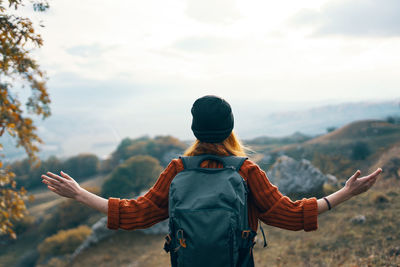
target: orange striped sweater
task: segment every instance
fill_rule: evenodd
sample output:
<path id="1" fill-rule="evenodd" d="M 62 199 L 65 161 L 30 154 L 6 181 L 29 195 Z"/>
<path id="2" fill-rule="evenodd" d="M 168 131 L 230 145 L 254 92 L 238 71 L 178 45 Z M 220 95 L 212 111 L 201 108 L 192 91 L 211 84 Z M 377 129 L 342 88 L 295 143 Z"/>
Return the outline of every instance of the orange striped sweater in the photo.
<path id="1" fill-rule="evenodd" d="M 317 199 L 313 197 L 295 201 L 281 194 L 276 186 L 271 184 L 263 170 L 255 163 L 250 160 L 246 160 L 243 164 L 239 171 L 240 175 L 246 180 L 250 193 L 248 199 L 248 211 L 249 225 L 256 232 L 258 225 L 258 218 L 266 224 L 277 227 L 290 230 L 302 230 L 309 231 L 316 230 L 318 226 L 317 220 L 318 212 Z M 120 229 L 130 230 L 146 228 L 168 218 L 168 201 L 169 187 L 172 180 L 176 174 L 184 169 L 181 159 L 173 159 L 170 163 L 160 175 L 157 181 L 151 189 L 143 196 L 133 199 L 122 199 L 110 197 L 108 200 L 108 214 L 107 227 L 110 229 Z M 208 168 L 222 168 L 221 164 L 211 160 L 202 162 L 201 166 Z"/>

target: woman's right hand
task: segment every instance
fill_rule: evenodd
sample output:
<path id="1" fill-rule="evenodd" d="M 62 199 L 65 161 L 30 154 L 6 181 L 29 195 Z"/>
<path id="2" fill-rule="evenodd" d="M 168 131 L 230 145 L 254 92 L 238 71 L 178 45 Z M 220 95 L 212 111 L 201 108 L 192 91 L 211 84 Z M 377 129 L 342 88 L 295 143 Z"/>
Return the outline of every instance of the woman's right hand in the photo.
<path id="1" fill-rule="evenodd" d="M 78 183 L 71 177 L 67 174 L 61 171 L 60 174 L 62 175 L 60 176 L 50 172 L 45 173 L 48 175 L 43 175 L 40 177 L 44 180 L 41 181 L 46 184 L 49 189 L 55 193 L 61 196 L 69 198 L 76 199 L 82 190 L 82 189 Z"/>
<path id="2" fill-rule="evenodd" d="M 382 170 L 383 169 L 379 168 L 377 170 L 364 177 L 358 178 L 361 174 L 360 170 L 356 171 L 356 173 L 347 180 L 344 188 L 350 196 L 355 196 L 364 192 L 370 189 L 374 184 L 382 171 Z"/>

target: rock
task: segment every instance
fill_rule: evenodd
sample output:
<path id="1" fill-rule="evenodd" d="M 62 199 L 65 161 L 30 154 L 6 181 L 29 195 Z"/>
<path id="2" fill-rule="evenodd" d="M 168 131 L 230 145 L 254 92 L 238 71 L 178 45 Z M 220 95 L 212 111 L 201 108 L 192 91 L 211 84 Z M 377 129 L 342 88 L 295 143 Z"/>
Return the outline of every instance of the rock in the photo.
<path id="1" fill-rule="evenodd" d="M 364 224 L 366 221 L 366 217 L 363 215 L 357 215 L 351 219 L 351 222 L 354 224 Z"/>
<path id="2" fill-rule="evenodd" d="M 329 178 L 325 175 L 317 168 L 312 165 L 309 160 L 303 159 L 298 161 L 285 155 L 278 158 L 267 173 L 268 177 L 273 184 L 277 186 L 280 192 L 285 195 L 297 195 L 295 196 L 321 194 L 323 191 L 323 185 Z"/>
<path id="3" fill-rule="evenodd" d="M 335 176 L 331 174 L 327 174 L 326 176 L 327 178 L 326 183 L 331 185 L 335 185 L 336 186 L 338 182 L 338 180 Z"/>
<path id="4" fill-rule="evenodd" d="M 103 217 L 95 223 L 91 228 L 92 232 L 86 239 L 74 252 L 71 257 L 73 259 L 78 255 L 84 250 L 97 243 L 107 237 L 115 233 L 116 232 L 115 230 L 111 230 L 107 228 L 107 217 Z"/>

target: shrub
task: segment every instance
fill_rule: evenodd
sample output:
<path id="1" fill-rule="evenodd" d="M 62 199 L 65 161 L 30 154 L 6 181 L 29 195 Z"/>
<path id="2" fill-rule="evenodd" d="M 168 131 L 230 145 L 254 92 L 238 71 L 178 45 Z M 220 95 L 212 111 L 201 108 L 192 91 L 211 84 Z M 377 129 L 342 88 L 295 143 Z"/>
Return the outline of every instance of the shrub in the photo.
<path id="1" fill-rule="evenodd" d="M 39 186 L 43 186 L 40 176 L 48 171 L 55 173 L 59 173 L 60 170 L 63 170 L 74 178 L 78 180 L 82 178 L 97 174 L 98 170 L 98 163 L 99 161 L 96 155 L 88 154 L 83 154 L 66 159 L 65 163 L 61 161 L 53 155 L 46 160 L 41 161 L 39 164 L 31 165 L 28 158 L 11 164 L 11 169 L 16 175 L 15 179 L 19 187 L 22 186 L 26 189 L 31 189 Z"/>
<path id="2" fill-rule="evenodd" d="M 181 152 L 188 146 L 182 142 L 178 139 L 170 136 L 157 136 L 154 138 L 150 138 L 145 136 L 136 139 L 132 139 L 126 138 L 121 141 L 116 150 L 113 154 L 111 162 L 116 166 L 131 157 L 139 155 L 146 155 L 151 156 L 157 159 L 165 165 L 166 163 L 163 158 L 167 153 L 173 151 L 177 151 Z"/>
<path id="3" fill-rule="evenodd" d="M 119 196 L 126 196 L 131 193 L 138 194 L 143 190 L 149 188 L 156 180 L 162 170 L 158 160 L 150 156 L 135 156 L 130 158 L 120 165 L 113 171 L 108 179 L 104 183 L 102 187 L 102 194 L 104 197 Z"/>
<path id="4" fill-rule="evenodd" d="M 40 255 L 40 261 L 55 256 L 69 254 L 73 252 L 91 233 L 91 229 L 87 226 L 82 225 L 76 228 L 67 230 L 61 230 L 54 235 L 47 238 L 38 246 L 38 250 Z"/>
<path id="5" fill-rule="evenodd" d="M 51 156 L 46 160 L 44 160 L 37 164 L 31 165 L 28 159 L 24 159 L 20 161 L 16 161 L 11 164 L 12 171 L 16 174 L 16 180 L 19 186 L 23 186 L 27 189 L 33 188 L 37 186 L 42 185 L 41 181 L 40 176 L 47 171 L 56 172 L 61 168 L 61 163 L 55 156 Z"/>
<path id="6" fill-rule="evenodd" d="M 370 154 L 371 153 L 367 143 L 359 141 L 355 143 L 352 148 L 352 154 L 351 158 L 354 160 L 363 160 L 367 158 Z"/>
<path id="7" fill-rule="evenodd" d="M 72 157 L 66 160 L 63 164 L 63 171 L 67 173 L 75 179 L 80 180 L 81 178 L 85 178 L 91 176 L 96 175 L 98 171 L 98 168 L 99 160 L 97 156 L 92 154 L 80 154 L 80 155 Z"/>

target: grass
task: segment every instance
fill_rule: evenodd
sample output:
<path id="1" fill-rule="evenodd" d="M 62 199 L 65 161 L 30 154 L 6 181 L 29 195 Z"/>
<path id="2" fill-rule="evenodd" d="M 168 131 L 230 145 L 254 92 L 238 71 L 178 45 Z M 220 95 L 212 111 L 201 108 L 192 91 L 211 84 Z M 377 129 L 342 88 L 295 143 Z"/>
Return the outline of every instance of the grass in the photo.
<path id="1" fill-rule="evenodd" d="M 169 255 L 163 249 L 164 239 L 164 235 L 147 235 L 143 233 L 135 231 L 127 231 L 119 230 L 117 233 L 106 240 L 90 248 L 82 254 L 77 257 L 71 264 L 67 265 L 71 267 L 90 266 L 102 267 L 115 266 L 132 266 L 169 266 Z"/>
<path id="2" fill-rule="evenodd" d="M 393 179 L 380 179 L 371 190 L 319 216 L 318 220 L 319 226 L 317 231 L 308 232 L 300 231 L 294 232 L 267 226 L 263 227 L 267 235 L 268 247 L 263 249 L 261 244 L 256 245 L 254 251 L 256 266 L 328 266 L 400 266 L 400 205 L 400 181 Z M 378 162 L 380 158 L 394 143 L 399 142 L 399 126 L 392 127 L 387 131 L 383 131 L 387 124 L 374 122 L 361 122 L 325 136 L 300 144 L 286 146 L 285 153 L 296 158 L 308 158 L 325 173 L 333 173 L 341 181 L 352 174 L 358 167 L 366 174 L 369 168 Z M 119 230 L 116 234 L 83 252 L 70 264 L 66 265 L 65 257 L 54 258 L 48 266 L 131 266 L 169 266 L 169 255 L 163 251 L 164 237 L 161 235 L 146 235 L 140 232 Z M 6 245 L 0 244 L 0 266 L 14 266 L 19 257 L 27 251 L 32 250 L 43 241 L 37 231 L 37 226 L 20 236 L 18 240 Z M 29 213 L 37 218 L 47 218 L 63 199 L 50 191 L 44 186 L 28 193 L 35 195 L 35 201 L 28 204 Z M 375 137 L 365 140 L 373 153 L 364 161 L 354 161 L 349 158 L 353 141 L 363 139 L 361 132 Z M 85 187 L 100 187 L 106 176 L 98 176 L 80 184 Z M 261 152 L 273 150 L 280 146 L 276 144 L 255 146 L 254 151 Z M 355 224 L 350 221 L 353 217 L 361 214 L 367 218 L 364 224 Z M 259 161 L 263 155 L 254 153 L 252 160 Z M 89 221 L 93 224 L 99 217 L 93 217 Z M 258 242 L 262 242 L 261 234 L 259 233 Z M 266 169 L 270 167 L 268 162 L 264 164 Z M 369 126 L 373 131 L 369 132 Z"/>
<path id="3" fill-rule="evenodd" d="M 318 221 L 319 226 L 318 230 L 309 232 L 299 231 L 289 231 L 264 225 L 268 243 L 268 248 L 262 248 L 262 237 L 259 233 L 254 252 L 254 256 L 257 267 L 266 266 L 294 266 L 298 267 L 317 266 L 347 266 L 351 267 L 358 266 L 400 266 L 400 250 L 400 197 L 400 181 L 391 179 L 378 181 L 376 186 L 369 191 L 350 200 L 319 216 Z M 134 231 L 119 231 L 116 235 L 92 247 L 76 258 L 70 266 L 96 266 L 100 267 L 111 266 L 169 266 L 169 255 L 162 250 L 164 240 L 162 235 L 147 235 Z M 365 215 L 366 220 L 364 224 L 353 224 L 350 219 L 359 214 Z M 383 195 L 386 200 L 381 201 Z"/>
<path id="4" fill-rule="evenodd" d="M 258 236 L 258 243 L 254 250 L 256 266 L 328 266 L 400 266 L 400 250 L 400 197 L 400 182 L 393 179 L 381 180 L 369 191 L 346 202 L 319 216 L 318 221 L 319 227 L 317 231 L 308 232 L 300 231 L 293 232 L 269 226 L 264 226 L 268 243 L 268 248 L 262 248 L 262 238 L 260 232 Z M 115 235 L 88 249 L 80 255 L 70 264 L 66 265 L 64 260 L 58 261 L 58 266 L 95 266 L 99 267 L 114 266 L 149 266 L 169 266 L 169 255 L 162 249 L 164 240 L 162 235 L 148 235 L 135 231 L 127 231 L 119 230 Z M 0 265 L 11 266 L 22 253 L 31 248 L 33 243 L 38 242 L 33 237 L 28 235 L 23 242 L 16 246 L 10 246 L 0 259 Z M 359 214 L 366 216 L 365 224 L 352 224 L 350 219 Z"/>
<path id="5" fill-rule="evenodd" d="M 400 256 L 395 254 L 400 252 L 400 230 L 398 226 L 400 222 L 400 182 L 391 180 L 388 188 L 388 181 L 382 181 L 375 188 L 344 203 L 325 213 L 320 215 L 318 219 L 319 227 L 317 231 L 307 232 L 292 232 L 266 226 L 270 246 L 266 249 L 255 247 L 255 256 L 256 266 L 400 266 Z M 353 224 L 350 219 L 359 214 L 365 215 L 366 219 L 364 224 Z M 387 198 L 388 202 L 379 202 L 376 197 L 379 193 Z"/>
<path id="6" fill-rule="evenodd" d="M 307 266 L 400 266 L 400 248 L 400 187 L 400 181 L 393 179 L 382 179 L 369 191 L 346 202 L 319 216 L 318 221 L 319 227 L 317 231 L 308 232 L 300 231 L 293 232 L 269 226 L 264 226 L 268 243 L 268 248 L 262 248 L 262 238 L 260 232 L 258 236 L 258 243 L 254 250 L 254 256 L 257 267 L 266 266 L 294 266 L 298 267 Z M 59 260 L 55 266 L 95 266 L 99 267 L 114 266 L 149 266 L 169 266 L 169 255 L 163 251 L 164 236 L 160 235 L 146 235 L 140 232 L 119 230 L 116 234 L 94 246 L 88 249 L 74 260 L 71 264 L 67 265 L 65 259 Z M 34 239 L 34 235 L 26 235 L 18 245 L 11 244 L 0 258 L 1 266 L 12 266 L 18 258 L 26 251 L 32 248 L 39 241 Z M 352 224 L 350 219 L 359 214 L 366 216 L 365 224 Z"/>

